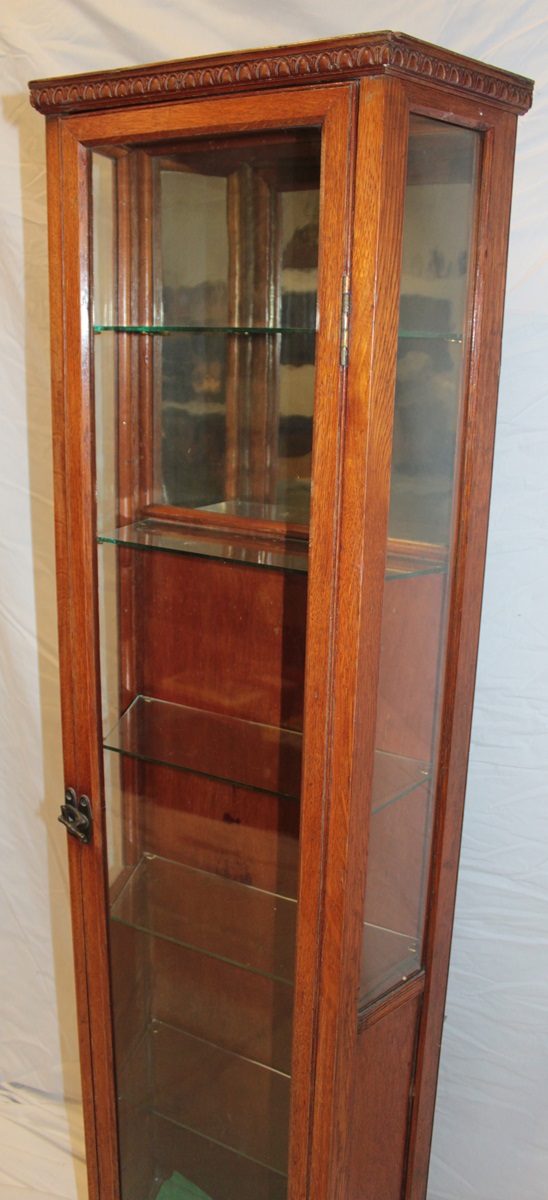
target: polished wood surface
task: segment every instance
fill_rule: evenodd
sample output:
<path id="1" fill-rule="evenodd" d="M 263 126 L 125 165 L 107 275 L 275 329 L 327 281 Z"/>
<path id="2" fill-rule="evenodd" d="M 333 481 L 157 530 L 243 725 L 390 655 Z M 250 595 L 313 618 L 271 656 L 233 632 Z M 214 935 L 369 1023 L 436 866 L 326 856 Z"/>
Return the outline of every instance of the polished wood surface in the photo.
<path id="1" fill-rule="evenodd" d="M 393 74 L 407 81 L 426 78 L 439 92 L 447 88 L 450 94 L 475 94 L 478 102 L 499 102 L 514 112 L 525 112 L 531 104 L 532 82 L 402 34 L 386 31 L 261 50 L 210 56 L 125 70 L 98 72 L 58 79 L 33 81 L 30 85 L 32 104 L 45 114 L 143 103 L 143 98 L 162 99 L 177 93 L 220 93 L 238 88 L 243 91 L 261 86 L 286 87 L 304 80 L 322 82 L 343 82 L 369 74 Z"/>
<path id="2" fill-rule="evenodd" d="M 307 576 L 260 570 L 233 562 L 228 571 L 217 561 L 143 551 L 134 555 L 140 558 L 140 624 L 138 636 L 142 652 L 142 691 L 144 695 L 259 722 L 301 730 L 302 726 Z"/>
<path id="3" fill-rule="evenodd" d="M 186 525 L 191 528 L 212 530 L 218 535 L 224 532 L 242 537 L 268 538 L 282 542 L 286 539 L 300 539 L 304 542 L 308 543 L 309 527 L 292 522 L 257 518 L 240 518 L 223 513 L 213 514 L 209 512 L 158 504 L 151 504 L 143 508 L 141 516 Z M 234 348 L 231 347 L 230 359 Z"/>
<path id="4" fill-rule="evenodd" d="M 64 219 L 61 180 L 62 166 L 61 133 L 59 122 L 53 119 L 47 126 L 48 202 L 48 241 L 50 272 L 50 302 L 53 456 L 55 499 L 55 527 L 59 649 L 62 671 L 72 660 L 74 617 L 71 595 L 69 518 L 70 504 L 66 453 L 67 419 L 65 317 L 66 302 L 64 281 L 66 268 L 63 261 Z M 76 992 L 78 1008 L 78 1035 L 82 1081 L 88 1182 L 91 1200 L 99 1197 L 99 1175 L 92 1065 L 92 1047 L 86 971 L 86 931 L 82 885 L 82 859 L 79 847 L 69 838 L 68 850 Z M 65 780 L 66 786 L 73 786 L 77 778 L 77 745 L 72 698 L 62 689 L 61 710 Z"/>
<path id="5" fill-rule="evenodd" d="M 232 879 L 245 881 L 254 887 L 296 898 L 298 878 L 298 846 L 300 814 L 298 801 L 269 795 L 221 781 L 173 771 L 168 768 L 148 764 L 142 773 L 141 788 L 138 799 L 143 845 L 148 852 Z"/>
<path id="6" fill-rule="evenodd" d="M 97 756 L 95 728 L 99 719 L 96 661 L 95 566 L 89 515 L 92 510 L 89 334 L 89 320 L 81 321 L 80 304 L 87 313 L 89 278 L 89 188 L 87 156 L 63 126 L 53 123 L 48 127 L 50 242 L 52 293 L 52 386 L 59 614 L 65 780 L 77 793 L 91 796 L 94 816 L 98 815 L 102 790 L 101 763 Z M 113 1050 L 108 971 L 108 942 L 104 896 L 104 844 L 99 824 L 88 856 L 71 839 L 69 851 L 79 1022 L 90 1195 L 93 1200 L 115 1194 L 118 1166 L 113 1070 Z"/>
<path id="7" fill-rule="evenodd" d="M 372 1194 L 376 1200 L 400 1200 L 406 1157 L 408 1127 L 418 1019 L 421 1002 L 420 996 L 414 996 L 361 1033 L 358 1039 L 354 1064 L 349 1173 L 346 1194 L 350 1200 L 370 1200 Z"/>
<path id="8" fill-rule="evenodd" d="M 363 899 L 357 892 L 355 878 L 364 879 L 368 811 L 375 729 L 369 716 L 376 708 L 388 509 L 388 492 L 399 285 L 399 254 L 405 169 L 407 117 L 403 92 L 397 82 L 374 81 L 360 86 L 352 268 L 353 288 L 351 343 L 343 440 L 343 477 L 335 597 L 336 627 L 340 631 L 333 670 L 329 737 L 332 741 L 327 788 L 330 801 L 328 847 L 323 897 L 324 932 L 318 1018 L 317 1088 L 323 1102 L 316 1107 L 310 1167 L 309 1195 L 324 1199 L 345 1196 L 350 1083 L 355 1045 Z M 360 462 L 361 470 L 347 471 L 347 464 Z"/>
<path id="9" fill-rule="evenodd" d="M 147 1200 L 155 1169 L 169 1176 L 174 1163 L 186 1162 L 208 1195 L 222 1197 L 225 1177 L 258 1200 L 425 1200 L 453 910 L 477 649 L 494 428 L 516 113 L 531 104 L 531 82 L 398 35 L 383 34 L 32 84 L 32 100 L 48 117 L 48 161 L 57 565 L 66 783 L 92 798 L 95 837 L 88 847 L 68 839 L 90 1200 L 120 1200 L 119 1146 L 123 1151 L 123 1196 Z M 110 934 L 100 710 L 92 363 L 90 339 L 90 187 L 88 146 L 99 146 L 113 158 L 117 178 L 118 300 L 123 322 L 154 315 L 154 236 L 137 217 L 155 213 L 148 144 L 187 151 L 192 138 L 221 138 L 322 128 L 321 214 L 312 504 L 308 579 L 302 575 L 153 551 L 118 549 L 121 708 L 138 693 L 305 731 L 301 810 L 295 802 L 201 777 L 192 792 L 165 766 L 124 762 L 120 774 L 126 816 L 125 847 L 128 868 L 146 853 L 299 901 L 295 986 L 244 970 L 114 918 Z M 432 546 L 391 545 L 398 554 L 418 553 L 443 570 L 386 584 L 391 606 L 383 608 L 408 111 L 481 130 L 483 140 L 473 293 L 468 314 L 466 400 L 456 539 L 449 558 Z M 417 787 L 392 837 L 397 864 L 372 865 L 368 886 L 369 920 L 383 911 L 401 933 L 423 926 L 422 894 L 413 867 L 432 825 L 436 841 L 428 873 L 425 958 L 417 973 L 357 1013 L 368 845 L 394 818 L 395 809 L 369 816 L 374 753 L 380 748 L 428 761 L 439 751 L 436 789 Z M 190 1064 L 205 1063 L 196 1043 L 211 1041 L 220 1053 L 207 1059 L 210 1083 L 235 1054 L 292 1076 L 288 1182 L 283 1176 L 284 1138 L 269 1139 L 271 1112 L 286 1113 L 288 1089 L 258 1088 L 244 1071 L 242 1087 L 258 1126 L 241 1128 L 264 1164 L 238 1157 L 229 1143 L 213 1163 L 199 1130 L 185 1129 L 185 1102 L 174 1085 Z M 118 523 L 127 524 L 147 513 L 176 521 L 200 521 L 182 510 L 152 509 L 151 415 L 157 379 L 147 357 L 147 339 L 121 333 L 118 339 Z M 117 1136 L 113 1046 L 127 1070 L 128 1092 L 151 1021 L 163 1040 L 157 1064 L 167 1110 L 151 1115 L 122 1099 Z M 254 200 L 255 244 L 266 237 L 276 255 L 271 194 L 264 179 Z M 339 356 L 342 279 L 352 277 L 350 360 L 345 370 Z M 442 678 L 438 639 L 445 612 L 449 623 L 439 747 L 429 737 Z M 248 524 L 244 536 L 267 541 L 305 535 L 305 529 L 257 522 Z M 271 415 L 254 429 L 253 453 L 258 479 Z M 113 887 L 114 913 L 130 876 L 122 871 Z M 232 193 L 233 221 L 240 222 L 241 182 Z M 254 299 L 256 313 L 266 303 L 264 278 Z M 143 146 L 148 173 L 131 166 Z M 137 449 L 143 438 L 150 445 L 142 467 Z M 175 1067 L 170 1030 L 179 1036 Z M 293 1018 L 293 1050 L 289 1064 L 288 1033 Z M 276 367 L 264 359 L 263 380 Z M 378 701 L 380 744 L 374 745 Z"/>
<path id="10" fill-rule="evenodd" d="M 325 928 L 325 877 L 330 799 L 329 773 L 332 748 L 331 721 L 333 674 L 337 654 L 336 631 L 333 622 L 340 547 L 341 457 L 346 395 L 346 371 L 341 368 L 339 348 L 343 277 L 348 273 L 354 172 L 353 156 L 357 96 L 355 90 L 343 89 L 330 110 L 325 127 L 329 139 L 324 142 L 320 202 L 321 214 L 318 304 L 323 323 L 316 347 L 316 377 L 312 474 L 315 489 L 311 515 L 306 643 L 305 708 L 305 733 L 301 806 L 301 837 L 297 951 L 293 1045 L 288 1200 L 300 1200 L 310 1194 L 311 1149 L 316 1110 L 315 1092 L 311 1086 L 317 1053 L 319 993 L 322 963 L 320 950 Z M 323 252 L 323 229 L 329 230 L 329 254 Z"/>

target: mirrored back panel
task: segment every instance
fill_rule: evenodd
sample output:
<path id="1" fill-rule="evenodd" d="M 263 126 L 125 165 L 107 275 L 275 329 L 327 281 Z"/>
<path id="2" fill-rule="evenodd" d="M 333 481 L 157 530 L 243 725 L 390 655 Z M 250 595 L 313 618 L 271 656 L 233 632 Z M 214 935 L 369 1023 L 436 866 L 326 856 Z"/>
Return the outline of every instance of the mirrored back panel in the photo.
<path id="1" fill-rule="evenodd" d="M 111 252 L 96 270 L 94 326 L 104 341 L 116 334 L 140 333 L 143 345 L 130 349 L 132 376 L 139 376 L 139 420 L 147 450 L 140 453 L 138 489 L 141 509 L 149 505 L 306 527 L 309 519 L 318 262 L 320 135 L 315 129 L 280 134 L 210 141 L 165 148 L 118 150 L 125 163 L 97 152 L 94 157 L 96 239 L 111 241 Z"/>

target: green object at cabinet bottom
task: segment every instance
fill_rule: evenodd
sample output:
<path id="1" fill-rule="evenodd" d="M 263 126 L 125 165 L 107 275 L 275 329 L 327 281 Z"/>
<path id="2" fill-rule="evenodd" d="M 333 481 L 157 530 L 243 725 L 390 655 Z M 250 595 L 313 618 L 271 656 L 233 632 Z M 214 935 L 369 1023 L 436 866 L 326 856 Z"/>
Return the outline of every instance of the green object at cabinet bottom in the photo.
<path id="1" fill-rule="evenodd" d="M 170 1178 L 163 1183 L 157 1195 L 156 1200 L 210 1200 L 210 1198 L 197 1186 L 186 1179 L 178 1172 L 174 1172 Z"/>

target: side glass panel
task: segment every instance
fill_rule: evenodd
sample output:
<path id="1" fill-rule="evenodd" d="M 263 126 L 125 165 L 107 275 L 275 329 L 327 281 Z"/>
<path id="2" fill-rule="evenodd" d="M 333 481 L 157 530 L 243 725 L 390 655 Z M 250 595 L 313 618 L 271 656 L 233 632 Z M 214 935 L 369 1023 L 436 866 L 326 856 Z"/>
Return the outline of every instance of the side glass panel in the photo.
<path id="1" fill-rule="evenodd" d="M 472 279 L 474 224 L 480 136 L 474 132 L 425 118 L 411 117 L 405 207 L 391 489 L 376 734 L 376 745 L 362 957 L 360 1004 L 368 1004 L 421 968 L 445 663 L 452 535 L 457 497 L 468 305 Z"/>
<path id="2" fill-rule="evenodd" d="M 104 762 L 110 896 L 110 954 L 123 1200 L 286 1200 L 307 585 L 306 527 L 310 490 L 318 241 L 320 133 L 297 132 L 158 150 L 119 146 L 93 152 L 96 467 Z M 291 519 L 299 533 L 272 537 L 268 523 Z"/>

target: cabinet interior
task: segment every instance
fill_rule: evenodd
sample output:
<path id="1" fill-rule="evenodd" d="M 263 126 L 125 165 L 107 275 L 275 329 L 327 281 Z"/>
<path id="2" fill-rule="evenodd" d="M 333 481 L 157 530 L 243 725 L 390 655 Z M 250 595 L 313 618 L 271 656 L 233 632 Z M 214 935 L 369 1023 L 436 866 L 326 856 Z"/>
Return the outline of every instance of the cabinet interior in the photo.
<path id="1" fill-rule="evenodd" d="M 318 130 L 287 132 L 94 151 L 94 380 L 96 403 L 97 523 L 105 781 L 110 885 L 110 955 L 123 1194 L 134 1200 L 182 1200 L 190 1184 L 209 1200 L 286 1200 L 298 889 L 316 336 L 322 324 L 317 302 L 322 146 Z M 392 500 L 390 516 L 359 1005 L 361 1011 L 420 971 L 431 829 L 435 742 L 462 352 L 463 279 L 424 280 L 425 264 L 404 256 L 404 277 L 422 276 L 401 303 Z M 416 405 L 441 386 L 448 414 L 425 433 Z M 471 176 L 470 146 L 440 183 L 417 174 L 422 190 Z M 430 129 L 417 121 L 414 156 L 439 159 Z M 413 200 L 406 219 L 413 227 Z"/>

